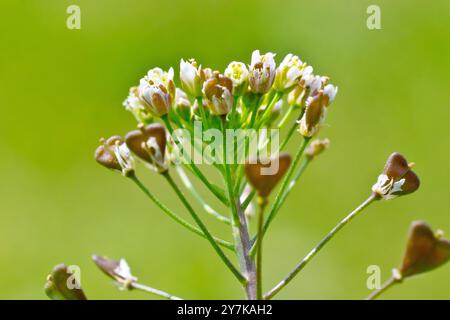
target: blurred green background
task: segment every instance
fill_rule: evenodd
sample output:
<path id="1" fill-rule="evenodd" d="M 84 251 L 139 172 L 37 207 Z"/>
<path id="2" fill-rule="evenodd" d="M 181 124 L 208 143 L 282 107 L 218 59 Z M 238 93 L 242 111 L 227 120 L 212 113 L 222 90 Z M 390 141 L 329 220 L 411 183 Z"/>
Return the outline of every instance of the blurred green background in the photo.
<path id="1" fill-rule="evenodd" d="M 223 70 L 231 59 L 249 62 L 252 49 L 276 52 L 278 62 L 290 51 L 314 66 L 318 74 L 328 75 L 340 89 L 320 136 L 331 138 L 331 148 L 310 167 L 278 216 L 265 241 L 265 285 L 267 289 L 280 279 L 345 215 L 367 196 L 388 155 L 393 151 L 400 151 L 417 164 L 416 171 L 422 180 L 421 190 L 413 195 L 374 205 L 341 232 L 279 297 L 290 299 L 359 299 L 368 295 L 366 267 L 375 264 L 381 267 L 383 280 L 400 262 L 410 221 L 421 218 L 450 234 L 448 161 L 450 153 L 449 133 L 450 1 L 432 1 L 300 1 L 238 0 L 216 1 L 181 0 L 177 1 L 97 0 L 93 1 L 5 0 L 0 3 L 0 96 L 1 100 L 0 125 L 0 299 L 44 299 L 43 286 L 47 274 L 56 263 L 78 264 L 82 271 L 82 284 L 89 298 L 149 298 L 145 293 L 118 291 L 89 259 L 93 253 L 126 258 L 142 282 L 186 298 L 243 298 L 241 289 L 207 243 L 176 225 L 164 215 L 128 181 L 96 164 L 92 157 L 99 137 L 126 132 L 135 126 L 134 119 L 120 106 L 128 91 L 147 70 L 155 66 L 178 68 L 179 59 L 194 57 L 204 65 Z M 450 299 L 450 270 L 448 265 L 428 274 L 412 279 L 385 294 L 384 298 Z M 159 177 L 141 168 L 140 172 L 151 189 L 173 208 L 185 215 L 181 205 Z M 66 7 L 75 3 L 81 7 L 81 30 L 66 29 Z M 367 30 L 367 6 L 374 3 L 381 7 L 382 30 Z M 227 237 L 229 229 L 208 219 L 214 233 Z M 293 151 L 299 138 L 289 146 Z"/>

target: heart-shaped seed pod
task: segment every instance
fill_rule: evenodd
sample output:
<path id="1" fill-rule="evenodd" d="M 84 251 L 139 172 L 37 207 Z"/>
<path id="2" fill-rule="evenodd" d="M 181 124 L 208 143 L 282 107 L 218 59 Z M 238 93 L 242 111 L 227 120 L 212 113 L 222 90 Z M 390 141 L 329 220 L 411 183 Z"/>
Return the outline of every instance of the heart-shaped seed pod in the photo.
<path id="1" fill-rule="evenodd" d="M 135 130 L 128 133 L 125 138 L 126 144 L 131 151 L 144 161 L 156 168 L 159 172 L 163 172 L 167 170 L 167 165 L 165 159 L 165 153 L 167 141 L 165 128 L 160 124 L 154 123 L 145 127 L 141 126 L 139 130 Z"/>
<path id="2" fill-rule="evenodd" d="M 45 285 L 45 291 L 48 297 L 53 300 L 87 300 L 86 296 L 80 286 L 76 277 L 68 270 L 67 266 L 63 264 L 58 264 L 60 265 L 55 266 L 51 273 L 47 278 L 47 281 Z"/>
<path id="3" fill-rule="evenodd" d="M 379 197 L 386 200 L 411 193 L 417 190 L 420 185 L 420 181 L 418 177 L 411 169 L 413 165 L 408 163 L 404 156 L 397 152 L 393 152 L 389 157 L 387 161 L 382 174 L 378 178 L 378 180 L 374 186 L 373 184 L 372 191 Z"/>
<path id="4" fill-rule="evenodd" d="M 286 153 L 280 153 L 280 154 L 269 159 L 265 158 L 251 159 L 246 162 L 245 167 L 245 173 L 248 180 L 261 198 L 267 198 L 271 192 L 287 171 L 291 163 L 291 156 Z"/>
<path id="5" fill-rule="evenodd" d="M 406 249 L 404 256 L 402 265 L 399 270 L 403 278 L 408 277 L 432 270 L 442 265 L 450 259 L 450 241 L 436 236 L 432 229 L 424 222 L 420 221 L 416 221 L 412 223 Z"/>

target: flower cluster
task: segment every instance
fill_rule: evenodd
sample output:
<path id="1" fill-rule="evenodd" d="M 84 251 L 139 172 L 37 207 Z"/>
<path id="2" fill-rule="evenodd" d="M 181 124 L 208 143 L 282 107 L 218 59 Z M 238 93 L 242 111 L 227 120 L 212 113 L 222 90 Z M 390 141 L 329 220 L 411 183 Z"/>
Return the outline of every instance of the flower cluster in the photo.
<path id="1" fill-rule="evenodd" d="M 103 166 L 120 173 L 136 184 L 155 205 L 171 219 L 191 232 L 207 240 L 215 252 L 244 288 L 248 299 L 270 299 L 286 286 L 339 230 L 370 204 L 382 199 L 390 199 L 415 192 L 421 183 L 402 154 L 393 153 L 389 158 L 381 175 L 373 186 L 368 198 L 334 227 L 280 283 L 263 295 L 262 288 L 262 252 L 264 236 L 303 173 L 329 147 L 329 139 L 311 140 L 319 133 L 329 108 L 339 90 L 330 81 L 329 77 L 315 74 L 312 67 L 295 55 L 289 53 L 277 67 L 274 54 L 270 52 L 263 54 L 255 49 L 248 64 L 233 60 L 223 72 L 199 65 L 195 59 L 180 60 L 179 76 L 180 86 L 176 86 L 174 69 L 153 68 L 132 88 L 123 104 L 138 122 L 137 128 L 122 136 L 115 135 L 102 140 L 95 153 L 95 160 Z M 430 270 L 445 263 L 450 257 L 448 241 L 435 237 L 426 225 L 414 225 L 403 264 L 399 271 L 404 278 Z M 196 224 L 191 224 L 165 204 L 138 178 L 136 160 L 140 160 L 147 167 L 161 175 Z M 143 290 L 170 299 L 180 299 L 165 292 L 139 284 L 124 259 L 118 261 L 94 255 L 93 260 L 101 270 L 118 283 L 122 289 L 134 289 Z M 232 227 L 233 241 L 228 241 L 214 236 L 209 229 L 209 217 Z M 218 185 L 197 166 L 197 152 L 222 177 L 222 185 Z M 55 289 L 48 296 L 73 297 L 51 282 L 48 286 Z M 207 202 L 202 193 L 206 190 L 222 205 L 219 209 Z M 287 144 L 296 141 L 297 151 L 292 156 L 285 151 Z M 239 262 L 236 266 L 223 250 L 231 250 Z M 196 201 L 208 216 L 204 216 L 193 207 L 191 200 Z M 197 190 L 190 177 L 197 178 L 205 190 Z M 171 176 L 174 172 L 179 176 L 177 181 Z M 254 228 L 248 226 L 257 220 Z M 157 193 L 161 186 L 154 186 Z M 208 161 L 219 158 L 220 162 Z M 252 139 L 257 136 L 256 144 Z M 203 129 L 207 131 L 197 135 Z M 243 131 L 244 137 L 239 139 Z"/>

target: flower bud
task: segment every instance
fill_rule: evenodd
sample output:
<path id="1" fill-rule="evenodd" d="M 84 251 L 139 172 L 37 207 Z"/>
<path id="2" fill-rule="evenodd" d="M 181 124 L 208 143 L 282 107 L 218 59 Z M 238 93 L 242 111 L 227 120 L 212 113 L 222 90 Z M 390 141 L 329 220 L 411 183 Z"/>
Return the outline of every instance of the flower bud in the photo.
<path id="1" fill-rule="evenodd" d="M 329 139 L 324 139 L 320 140 L 317 140 L 313 141 L 307 149 L 306 148 L 305 154 L 307 157 L 311 159 L 317 156 L 323 152 L 324 150 L 328 148 L 330 143 Z"/>
<path id="2" fill-rule="evenodd" d="M 127 110 L 131 112 L 138 122 L 141 123 L 148 124 L 152 122 L 152 116 L 149 109 L 146 104 L 139 98 L 138 87 L 131 87 L 129 93 L 128 97 L 126 99 L 123 103 L 123 105 Z"/>
<path id="3" fill-rule="evenodd" d="M 113 136 L 105 140 L 101 138 L 101 145 L 96 149 L 95 156 L 96 161 L 100 164 L 110 169 L 120 171 L 125 176 L 129 176 L 134 174 L 134 160 L 130 153 L 129 149 L 124 142 L 123 138 L 119 136 Z"/>
<path id="4" fill-rule="evenodd" d="M 280 153 L 279 155 L 271 157 L 270 159 L 265 158 L 251 159 L 246 162 L 245 167 L 245 172 L 247 179 L 257 192 L 260 198 L 267 198 L 273 189 L 287 171 L 291 163 L 291 156 L 286 153 Z"/>
<path id="5" fill-rule="evenodd" d="M 231 79 L 227 77 L 217 73 L 215 75 L 204 83 L 203 92 L 207 100 L 207 105 L 212 114 L 217 115 L 223 115 L 228 114 L 231 110 L 233 103 L 233 97 L 231 93 L 232 92 L 233 84 Z"/>
<path id="6" fill-rule="evenodd" d="M 391 154 L 387 161 L 382 174 L 378 178 L 377 182 L 372 186 L 372 191 L 379 197 L 386 200 L 392 199 L 398 196 L 409 194 L 417 190 L 420 185 L 420 181 L 416 174 L 411 169 L 412 165 L 409 165 L 405 158 L 399 153 L 396 152 Z"/>
<path id="7" fill-rule="evenodd" d="M 81 288 L 77 278 L 68 270 L 67 266 L 63 264 L 58 264 L 60 265 L 55 266 L 53 270 L 50 275 L 48 275 L 46 284 L 45 285 L 45 291 L 48 297 L 53 300 L 87 300 L 86 296 Z"/>
<path id="8" fill-rule="evenodd" d="M 149 164 L 151 168 L 160 173 L 166 172 L 168 169 L 165 153 L 166 153 L 166 130 L 160 123 L 154 123 L 144 127 L 145 126 L 140 126 L 139 130 L 135 130 L 128 133 L 125 138 L 126 144 L 131 151 L 148 164 Z"/>
<path id="9" fill-rule="evenodd" d="M 429 226 L 425 222 L 419 221 L 414 221 L 411 226 L 407 245 L 402 264 L 399 270 L 402 278 L 410 277 L 421 273 L 429 271 L 438 267 L 450 260 L 450 241 L 437 236 Z"/>
<path id="10" fill-rule="evenodd" d="M 269 52 L 261 56 L 259 50 L 255 50 L 252 54 L 250 69 L 249 74 L 249 84 L 251 93 L 263 94 L 268 92 L 271 88 L 274 81 L 276 70 L 276 65 L 274 59 L 274 53 Z"/>
<path id="11" fill-rule="evenodd" d="M 328 80 L 328 77 L 314 76 L 312 73 L 312 67 L 308 66 L 303 71 L 301 79 L 295 87 L 291 91 L 288 96 L 288 104 L 300 107 L 304 107 L 307 99 L 314 96 L 318 94 L 320 89 L 324 89 L 323 88 Z"/>
<path id="12" fill-rule="evenodd" d="M 173 70 L 171 67 L 168 72 L 166 72 L 159 68 L 151 69 L 146 76 L 140 80 L 139 90 L 139 97 L 147 106 L 153 115 L 160 117 L 168 113 L 172 106 L 172 102 L 175 96 L 175 85 L 173 81 Z"/>
<path id="13" fill-rule="evenodd" d="M 308 137 L 312 137 L 319 131 L 322 124 L 326 116 L 327 108 L 334 99 L 338 89 L 331 85 L 327 85 L 324 89 L 319 91 L 316 95 L 308 98 L 306 102 L 306 106 L 304 114 L 300 122 L 300 126 L 299 131 L 303 136 Z"/>
<path id="14" fill-rule="evenodd" d="M 120 259 L 120 261 L 113 260 L 106 257 L 93 255 L 92 259 L 102 272 L 103 272 L 107 275 L 113 279 L 120 285 L 123 290 L 127 289 L 128 290 L 132 289 L 132 284 L 137 281 L 137 278 L 132 275 L 130 268 L 128 264 L 125 259 Z"/>
<path id="15" fill-rule="evenodd" d="M 276 91 L 283 92 L 289 89 L 294 86 L 297 81 L 301 76 L 303 71 L 307 64 L 301 61 L 299 57 L 291 54 L 288 54 L 283 60 L 276 71 L 276 74 L 274 82 L 274 88 Z"/>
<path id="16" fill-rule="evenodd" d="M 211 75 L 211 69 L 202 69 L 202 67 L 198 66 L 197 62 L 193 59 L 185 61 L 181 58 L 180 65 L 180 77 L 183 89 L 189 94 L 197 98 L 202 96 L 202 92 L 203 84 Z"/>
<path id="17" fill-rule="evenodd" d="M 243 95 L 246 91 L 248 86 L 248 81 L 249 71 L 244 63 L 234 61 L 229 64 L 224 73 L 224 75 L 228 77 L 232 80 L 233 84 L 233 90 L 232 92 L 234 96 L 239 96 Z"/>

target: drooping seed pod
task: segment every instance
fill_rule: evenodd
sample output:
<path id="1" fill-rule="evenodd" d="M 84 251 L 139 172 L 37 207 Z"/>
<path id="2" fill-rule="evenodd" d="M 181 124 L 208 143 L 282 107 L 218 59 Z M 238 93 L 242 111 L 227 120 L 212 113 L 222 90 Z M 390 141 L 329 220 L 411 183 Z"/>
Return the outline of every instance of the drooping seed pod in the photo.
<path id="1" fill-rule="evenodd" d="M 286 153 L 279 153 L 281 154 L 271 157 L 270 159 L 266 158 L 249 159 L 245 164 L 245 172 L 247 179 L 257 192 L 259 197 L 263 198 L 267 198 L 271 192 L 287 171 L 291 163 L 291 156 Z"/>
<path id="2" fill-rule="evenodd" d="M 173 70 L 171 67 L 167 73 L 158 67 L 150 70 L 146 76 L 140 80 L 139 91 L 139 98 L 143 101 L 154 116 L 160 117 L 167 114 L 171 108 L 175 95 L 175 85 L 173 81 Z"/>
<path id="3" fill-rule="evenodd" d="M 168 171 L 168 165 L 166 157 L 166 148 L 167 140 L 165 127 L 158 123 L 154 123 L 147 126 L 140 126 L 138 130 L 131 131 L 126 135 L 125 140 L 126 144 L 130 150 L 157 172 L 162 173 Z"/>
<path id="4" fill-rule="evenodd" d="M 86 296 L 80 285 L 79 281 L 75 275 L 70 272 L 67 266 L 63 264 L 58 264 L 60 265 L 55 266 L 50 275 L 48 275 L 46 284 L 45 285 L 45 291 L 48 297 L 53 300 L 87 300 Z"/>
<path id="5" fill-rule="evenodd" d="M 372 190 L 377 197 L 387 200 L 392 199 L 398 196 L 409 194 L 417 190 L 420 185 L 420 181 L 418 177 L 411 169 L 413 165 L 408 163 L 404 156 L 397 152 L 393 152 L 389 157 L 384 168 L 383 173 L 379 175 L 377 182 L 373 185 Z"/>
<path id="6" fill-rule="evenodd" d="M 101 139 L 101 145 L 96 149 L 95 154 L 95 160 L 100 164 L 110 169 L 119 171 L 125 176 L 130 176 L 134 174 L 134 160 L 129 150 L 121 136 L 116 135 L 109 138 L 107 140 Z"/>
<path id="7" fill-rule="evenodd" d="M 232 93 L 235 96 L 239 96 L 243 95 L 246 91 L 248 87 L 248 83 L 249 71 L 244 63 L 234 61 L 229 64 L 225 70 L 224 75 L 232 80 L 233 84 L 233 88 Z"/>
<path id="8" fill-rule="evenodd" d="M 102 256 L 93 255 L 92 259 L 99 269 L 114 280 L 120 285 L 121 289 L 128 290 L 132 289 L 132 284 L 138 280 L 135 276 L 132 275 L 130 268 L 128 264 L 125 259 L 121 259 L 118 261 Z"/>
<path id="9" fill-rule="evenodd" d="M 291 88 L 295 85 L 297 81 L 302 75 L 302 73 L 306 66 L 306 63 L 303 63 L 298 56 L 292 54 L 288 54 L 283 60 L 277 69 L 275 78 L 273 86 L 275 90 L 279 92 L 283 92 Z"/>
<path id="10" fill-rule="evenodd" d="M 324 150 L 328 148 L 330 143 L 329 139 L 323 139 L 321 140 L 314 140 L 310 145 L 305 151 L 305 156 L 306 156 L 311 159 L 317 156 L 323 152 Z"/>
<path id="11" fill-rule="evenodd" d="M 225 76 L 215 72 L 214 76 L 205 82 L 203 88 L 203 92 L 206 98 L 207 98 L 206 102 L 211 114 L 218 115 L 224 115 L 228 114 L 231 110 L 233 103 L 233 98 L 232 93 L 233 83 L 231 79 Z"/>
<path id="12" fill-rule="evenodd" d="M 433 231 L 429 225 L 421 221 L 414 221 L 411 226 L 405 253 L 401 267 L 398 269 L 402 278 L 410 277 L 422 273 L 435 269 L 450 260 L 450 241 L 435 233 Z"/>
<path id="13" fill-rule="evenodd" d="M 270 52 L 263 55 L 261 55 L 259 50 L 255 50 L 252 54 L 251 63 L 249 73 L 249 85 L 251 93 L 262 94 L 267 93 L 271 88 L 274 81 L 275 76 L 276 72 L 276 65 L 274 59 L 274 54 Z"/>

